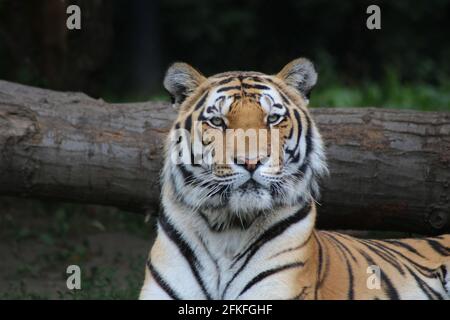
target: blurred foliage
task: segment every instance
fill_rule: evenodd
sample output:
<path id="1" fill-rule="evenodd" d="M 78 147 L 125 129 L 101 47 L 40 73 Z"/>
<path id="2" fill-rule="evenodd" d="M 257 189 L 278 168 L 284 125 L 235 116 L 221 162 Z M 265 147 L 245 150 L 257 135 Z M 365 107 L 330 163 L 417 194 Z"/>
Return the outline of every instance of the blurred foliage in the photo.
<path id="1" fill-rule="evenodd" d="M 306 56 L 315 62 L 320 74 L 319 86 L 315 91 L 314 106 L 378 106 L 442 110 L 449 109 L 450 45 L 448 38 L 450 15 L 450 0 L 410 1 L 367 0 L 336 2 L 321 0 L 288 0 L 275 2 L 251 0 L 244 1 L 230 0 L 186 0 L 132 1 L 46 0 L 38 2 L 28 1 L 0 0 L 0 77 L 17 82 L 66 90 L 80 90 L 94 96 L 116 101 L 140 100 L 163 96 L 161 81 L 166 66 L 176 60 L 182 60 L 192 64 L 207 75 L 228 70 L 258 70 L 268 73 L 275 73 L 286 63 L 299 56 Z M 67 31 L 65 27 L 65 5 L 78 4 L 82 10 L 82 31 Z M 373 31 L 366 28 L 366 7 L 371 4 L 378 4 L 381 8 L 382 29 Z"/>
<path id="2" fill-rule="evenodd" d="M 447 34 L 443 30 L 449 26 L 450 2 L 441 0 L 419 1 L 356 1 L 334 2 L 322 0 L 298 0 L 270 2 L 266 1 L 206 1 L 170 0 L 162 1 L 163 25 L 166 35 L 162 38 L 168 54 L 175 58 L 183 58 L 199 66 L 208 73 L 232 69 L 254 69 L 276 72 L 281 66 L 297 56 L 308 56 L 320 64 L 325 62 L 347 81 L 357 82 L 361 79 L 368 78 L 378 80 L 382 77 L 385 67 L 395 68 L 404 80 L 415 80 L 437 82 L 441 77 L 448 77 L 450 45 Z M 376 3 L 381 7 L 382 30 L 373 31 L 366 29 L 366 6 Z"/>
<path id="3" fill-rule="evenodd" d="M 446 30 L 450 30 L 450 2 L 441 0 L 423 2 L 401 1 L 359 1 L 333 2 L 321 0 L 285 1 L 272 2 L 260 1 L 200 1 L 171 0 L 162 2 L 162 8 L 166 18 L 163 23 L 166 34 L 163 38 L 167 56 L 188 61 L 207 74 L 236 69 L 249 69 L 275 73 L 287 62 L 299 56 L 306 56 L 314 61 L 319 72 L 319 82 L 311 97 L 311 106 L 333 107 L 370 106 L 397 108 L 412 108 L 426 110 L 450 110 L 450 42 Z M 368 30 L 365 25 L 367 16 L 365 10 L 369 4 L 377 4 L 381 7 L 382 29 L 375 31 Z"/>
<path id="4" fill-rule="evenodd" d="M 123 1 L 58 0 L 28 1 L 0 0 L 0 77 L 18 82 L 66 90 L 80 90 L 94 96 L 116 101 L 144 100 L 156 96 L 161 97 L 163 92 L 161 84 L 164 71 L 168 64 L 176 60 L 182 60 L 192 64 L 207 75 L 228 70 L 257 70 L 274 74 L 286 63 L 299 56 L 307 56 L 316 63 L 320 76 L 313 106 L 376 106 L 417 108 L 439 110 L 450 110 L 448 93 L 450 78 L 450 44 L 448 37 L 450 18 L 450 0 L 408 1 L 369 0 L 334 2 L 322 0 L 247 1 L 227 0 L 163 0 L 147 1 L 143 0 Z M 82 31 L 66 31 L 65 22 L 66 13 L 60 3 L 81 5 L 82 13 Z M 368 30 L 366 26 L 366 7 L 371 4 L 378 4 L 381 8 L 382 30 Z"/>
<path id="5" fill-rule="evenodd" d="M 313 107 L 372 107 L 395 108 L 416 109 L 427 111 L 435 110 L 446 111 L 450 111 L 450 81 L 443 81 L 439 84 L 433 85 L 421 82 L 402 82 L 398 72 L 392 69 L 387 69 L 384 74 L 383 78 L 377 81 L 371 80 L 366 80 L 356 84 L 350 84 L 344 85 L 337 79 L 334 81 L 329 78 L 323 82 L 319 82 L 318 86 L 312 91 L 310 105 Z"/>

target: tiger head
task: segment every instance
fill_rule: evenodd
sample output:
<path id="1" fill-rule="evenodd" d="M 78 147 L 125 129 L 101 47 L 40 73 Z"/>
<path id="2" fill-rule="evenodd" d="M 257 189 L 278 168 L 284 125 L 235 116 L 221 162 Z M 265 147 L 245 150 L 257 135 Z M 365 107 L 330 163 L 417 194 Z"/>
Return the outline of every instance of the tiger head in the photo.
<path id="1" fill-rule="evenodd" d="M 163 173 L 163 182 L 167 195 L 201 213 L 218 229 L 228 228 L 236 223 L 242 226 L 249 224 L 259 215 L 267 213 L 281 207 L 296 205 L 303 201 L 310 201 L 318 196 L 318 178 L 327 172 L 321 137 L 308 111 L 309 94 L 317 79 L 317 74 L 312 63 L 308 59 L 301 58 L 288 63 L 277 75 L 268 75 L 257 72 L 228 72 L 206 77 L 186 63 L 175 63 L 167 71 L 163 84 L 171 96 L 174 107 L 178 109 L 178 116 L 172 129 L 166 147 L 166 160 Z"/>

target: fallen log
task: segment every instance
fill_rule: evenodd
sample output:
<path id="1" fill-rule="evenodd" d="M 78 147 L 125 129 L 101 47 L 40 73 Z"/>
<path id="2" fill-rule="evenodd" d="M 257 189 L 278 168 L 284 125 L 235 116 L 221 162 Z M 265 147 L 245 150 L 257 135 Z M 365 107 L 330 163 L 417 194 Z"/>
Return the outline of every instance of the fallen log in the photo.
<path id="1" fill-rule="evenodd" d="M 156 209 L 159 202 L 159 173 L 162 161 L 163 140 L 175 116 L 174 110 L 165 102 L 113 104 L 91 98 L 82 93 L 58 92 L 0 81 L 0 195 L 39 198 L 116 206 L 132 212 L 149 212 Z M 450 232 L 450 112 L 424 112 L 367 108 L 351 109 L 313 109 L 312 112 L 326 143 L 331 175 L 323 182 L 323 195 L 319 209 L 319 227 L 329 229 L 388 230 L 432 234 Z"/>

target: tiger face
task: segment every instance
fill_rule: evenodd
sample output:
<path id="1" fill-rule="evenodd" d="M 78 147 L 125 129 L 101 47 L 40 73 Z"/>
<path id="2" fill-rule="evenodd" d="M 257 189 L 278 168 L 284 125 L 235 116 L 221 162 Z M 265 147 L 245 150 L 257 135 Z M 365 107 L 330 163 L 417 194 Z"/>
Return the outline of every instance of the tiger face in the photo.
<path id="1" fill-rule="evenodd" d="M 177 119 L 169 137 L 162 184 L 167 185 L 178 201 L 200 212 L 217 229 L 248 225 L 258 216 L 282 206 L 293 205 L 318 196 L 317 178 L 323 175 L 326 171 L 321 138 L 307 109 L 309 93 L 317 80 L 317 74 L 311 62 L 302 58 L 290 62 L 277 75 L 268 75 L 257 72 L 226 72 L 207 78 L 186 63 L 175 63 L 168 69 L 164 82 L 165 87 L 171 95 L 174 105 L 179 111 Z"/>

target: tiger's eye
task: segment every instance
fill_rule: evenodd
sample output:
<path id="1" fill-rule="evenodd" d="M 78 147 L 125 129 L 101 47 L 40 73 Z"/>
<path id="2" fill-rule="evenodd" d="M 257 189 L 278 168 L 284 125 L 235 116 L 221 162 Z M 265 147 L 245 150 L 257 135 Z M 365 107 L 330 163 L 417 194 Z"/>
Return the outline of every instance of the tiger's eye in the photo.
<path id="1" fill-rule="evenodd" d="M 280 116 L 275 114 L 271 114 L 273 115 L 269 115 L 267 119 L 268 123 L 273 123 L 277 122 L 280 118 Z"/>
<path id="2" fill-rule="evenodd" d="M 222 118 L 218 117 L 212 117 L 210 121 L 214 126 L 218 126 L 219 127 L 224 125 L 224 120 Z"/>

